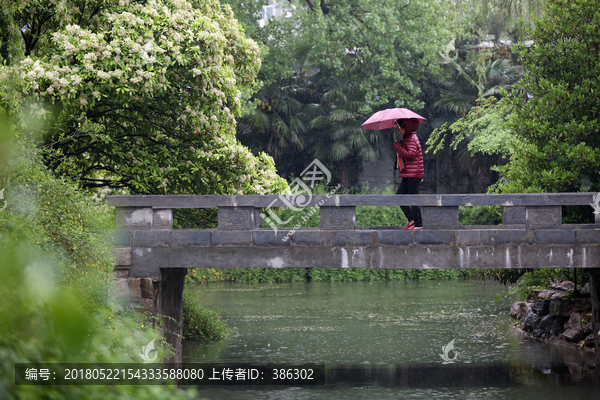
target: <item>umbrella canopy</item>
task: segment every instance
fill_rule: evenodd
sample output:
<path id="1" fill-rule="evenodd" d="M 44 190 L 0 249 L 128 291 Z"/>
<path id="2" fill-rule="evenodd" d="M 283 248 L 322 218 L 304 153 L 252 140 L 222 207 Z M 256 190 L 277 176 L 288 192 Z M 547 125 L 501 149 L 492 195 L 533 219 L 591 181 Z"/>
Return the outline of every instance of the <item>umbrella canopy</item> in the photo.
<path id="1" fill-rule="evenodd" d="M 415 118 L 421 123 L 426 119 L 407 108 L 395 108 L 393 109 L 388 109 L 377 112 L 370 117 L 361 127 L 362 130 L 381 130 L 395 127 L 394 122 L 399 119 L 410 119 Z"/>

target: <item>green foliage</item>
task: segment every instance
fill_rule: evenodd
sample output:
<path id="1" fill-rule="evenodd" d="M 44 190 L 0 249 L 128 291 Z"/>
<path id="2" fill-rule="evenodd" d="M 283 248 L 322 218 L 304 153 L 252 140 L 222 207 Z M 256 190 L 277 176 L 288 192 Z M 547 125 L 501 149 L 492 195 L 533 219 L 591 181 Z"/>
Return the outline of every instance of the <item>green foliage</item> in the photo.
<path id="1" fill-rule="evenodd" d="M 202 308 L 196 300 L 189 292 L 184 290 L 183 297 L 183 338 L 194 340 L 218 340 L 222 339 L 230 334 L 232 330 L 221 320 L 220 313 L 221 312 Z"/>
<path id="2" fill-rule="evenodd" d="M 502 221 L 502 208 L 493 206 L 459 206 L 459 225 L 499 225 Z"/>
<path id="3" fill-rule="evenodd" d="M 532 18 L 542 16 L 546 0 L 522 0 L 517 2 L 510 0 L 469 0 L 463 3 L 468 12 L 465 17 L 465 24 L 464 29 L 469 32 L 474 32 L 482 38 L 490 34 L 495 41 L 502 39 L 509 38 L 515 41 L 519 40 L 528 39 L 524 35 L 522 24 L 523 21 L 530 22 Z"/>
<path id="4" fill-rule="evenodd" d="M 475 271 L 478 275 L 481 282 L 487 279 L 492 279 L 506 285 L 516 283 L 524 274 L 534 270 L 530 269 L 517 268 L 505 269 L 495 268 L 497 269 L 476 269 Z"/>
<path id="5" fill-rule="evenodd" d="M 42 129 L 42 148 L 46 164 L 55 172 L 71 178 L 84 187 L 108 186 L 129 188 L 133 193 L 156 194 L 258 194 L 279 193 L 286 190 L 285 182 L 276 175 L 272 158 L 263 153 L 255 156 L 235 139 L 235 117 L 241 113 L 242 92 L 250 89 L 260 66 L 258 45 L 245 37 L 229 6 L 222 7 L 217 0 L 152 0 L 148 1 L 104 0 L 82 2 L 78 0 L 2 0 L 2 19 L 0 51 L 5 61 L 0 68 L 0 106 L 9 109 L 23 134 Z M 10 34 L 10 26 L 23 34 Z"/>
<path id="6" fill-rule="evenodd" d="M 386 139 L 386 132 L 361 131 L 360 126 L 372 112 L 391 107 L 408 107 L 419 111 L 424 105 L 421 96 L 423 84 L 439 71 L 438 51 L 450 40 L 452 23 L 460 12 L 449 3 L 420 0 L 402 3 L 379 0 L 344 0 L 331 4 L 297 0 L 289 3 L 279 2 L 285 16 L 270 18 L 264 27 L 259 27 L 255 18 L 240 16 L 253 38 L 269 49 L 258 77 L 265 83 L 254 97 L 256 101 L 255 111 L 241 122 L 238 131 L 240 139 L 257 151 L 266 151 L 276 159 L 278 168 L 284 176 L 298 175 L 312 159 L 317 158 L 331 170 L 335 180 L 348 189 L 355 184 L 365 160 L 373 160 L 379 157 L 379 144 Z M 234 10 L 242 12 L 248 9 L 243 0 L 228 0 Z"/>
<path id="7" fill-rule="evenodd" d="M 403 227 L 407 225 L 408 221 L 399 206 L 358 206 L 356 209 L 356 219 L 357 226 L 373 227 L 382 226 L 394 226 Z M 393 186 L 388 186 L 383 190 L 375 190 L 370 192 L 371 194 L 394 195 L 395 193 Z M 369 188 L 366 186 L 360 189 L 357 194 L 365 194 L 369 193 Z"/>
<path id="8" fill-rule="evenodd" d="M 53 278 L 60 267 L 33 242 L 23 238 L 21 233 L 12 230 L 3 232 L 0 242 L 4 253 L 0 262 L 0 292 L 4 296 L 0 306 L 0 396 L 4 399 L 46 399 L 50 397 L 64 399 L 191 399 L 195 397 L 194 391 L 184 392 L 178 391 L 175 385 L 159 387 L 155 386 L 18 386 L 14 384 L 15 363 L 58 362 L 111 363 L 140 362 L 139 353 L 142 346 L 161 336 L 160 326 L 155 326 L 141 313 L 135 310 L 126 313 L 118 312 L 113 306 L 96 304 L 93 313 L 89 306 L 91 300 L 85 297 L 85 290 L 75 284 L 65 284 L 57 282 Z M 156 340 L 158 359 L 172 354 L 164 340 Z"/>
<path id="9" fill-rule="evenodd" d="M 56 270 L 58 281 L 72 288 L 79 288 L 94 296 L 83 296 L 82 299 L 90 301 L 89 306 L 106 301 L 109 295 L 112 282 L 113 254 L 107 235 L 113 226 L 114 212 L 104 203 L 98 203 L 77 190 L 77 186 L 61 178 L 57 178 L 48 172 L 41 162 L 38 152 L 29 142 L 18 143 L 9 164 L 7 173 L 1 180 L 7 207 L 0 215 L 0 231 L 12 232 L 15 242 L 28 242 L 33 243 L 61 268 Z"/>
<path id="10" fill-rule="evenodd" d="M 264 283 L 285 282 L 297 282 L 309 280 L 308 269 L 300 268 L 279 269 L 267 268 L 232 268 L 222 269 L 212 268 L 210 269 L 193 269 L 195 274 L 191 275 L 191 279 L 201 283 L 234 281 L 237 282 L 260 282 Z"/>
<path id="11" fill-rule="evenodd" d="M 449 144 L 450 148 L 456 150 L 461 142 L 466 141 L 468 150 L 471 155 L 478 154 L 509 156 L 513 151 L 515 138 L 507 123 L 507 118 L 511 111 L 511 105 L 506 96 L 499 101 L 495 97 L 479 98 L 478 104 L 470 109 L 467 115 L 451 124 L 446 123 L 434 130 L 427 141 L 428 147 L 426 151 L 435 154 L 443 148 L 448 137 L 453 138 Z"/>
<path id="12" fill-rule="evenodd" d="M 544 16 L 536 21 L 529 34 L 536 44 L 529 48 L 521 46 L 519 54 L 526 70 L 525 76 L 517 88 L 527 93 L 527 96 L 513 96 L 511 100 L 513 111 L 510 120 L 510 126 L 516 137 L 514 152 L 509 163 L 497 169 L 503 175 L 495 190 L 505 192 L 574 192 L 582 190 L 582 181 L 587 177 L 591 182 L 591 191 L 600 191 L 600 82 L 597 78 L 600 74 L 599 38 L 597 32 L 600 21 L 597 2 L 590 0 L 547 0 L 548 7 Z"/>
<path id="13" fill-rule="evenodd" d="M 358 206 L 356 212 L 356 222 L 357 226 L 366 227 L 373 227 L 394 226 L 403 227 L 407 225 L 408 221 L 399 206 Z"/>
<path id="14" fill-rule="evenodd" d="M 110 241 L 102 233 L 113 219 L 106 206 L 97 204 L 79 192 L 74 184 L 55 177 L 44 168 L 35 150 L 27 144 L 19 144 L 12 154 L 11 162 L 6 162 L 7 141 L 15 135 L 10 126 L 0 120 L 0 168 L 0 186 L 5 187 L 4 197 L 8 207 L 0 213 L 0 246 L 2 253 L 0 260 L 0 291 L 2 298 L 0 305 L 0 399 L 18 399 L 174 399 L 195 398 L 195 391 L 181 392 L 174 385 L 160 386 L 15 386 L 15 363 L 71 362 L 86 363 L 113 363 L 140 362 L 139 354 L 142 347 L 155 339 L 158 360 L 171 355 L 172 350 L 161 337 L 160 321 L 135 310 L 123 311 L 116 306 L 111 294 L 112 278 L 109 273 L 112 268 Z"/>
<path id="15" fill-rule="evenodd" d="M 235 282 L 265 283 L 286 282 L 317 281 L 377 281 L 400 280 L 416 280 L 457 279 L 471 277 L 473 273 L 469 270 L 444 269 L 430 270 L 406 270 L 384 269 L 379 270 L 356 268 L 343 269 L 339 268 L 295 268 L 283 269 L 261 268 L 238 268 L 236 269 L 195 269 L 198 282 L 202 283 L 230 281 Z"/>
<path id="16" fill-rule="evenodd" d="M 541 268 L 539 269 L 477 269 L 476 271 L 480 280 L 493 279 L 505 285 L 512 284 L 516 284 L 509 287 L 507 293 L 511 295 L 516 295 L 519 300 L 527 300 L 531 289 L 550 289 L 549 283 L 552 281 L 557 282 L 566 280 L 575 281 L 575 270 L 566 268 L 557 269 Z M 583 286 L 588 280 L 588 275 L 580 271 L 577 275 L 577 286 Z"/>
<path id="17" fill-rule="evenodd" d="M 525 273 L 514 286 L 509 287 L 508 293 L 512 295 L 516 295 L 518 300 L 524 300 L 528 299 L 530 290 L 535 289 L 550 289 L 549 282 L 552 281 L 574 280 L 574 271 L 571 269 L 538 269 Z M 587 278 L 587 274 L 579 274 L 578 286 L 585 282 L 585 278 Z"/>
<path id="18" fill-rule="evenodd" d="M 347 76 L 357 83 L 362 96 L 362 112 L 368 112 L 378 107 L 394 104 L 418 109 L 423 105 L 417 99 L 420 90 L 417 83 L 429 71 L 434 70 L 437 53 L 450 38 L 449 26 L 438 23 L 447 19 L 450 24 L 454 16 L 452 7 L 443 3 L 434 3 L 426 1 L 412 1 L 406 4 L 393 2 L 357 0 L 337 2 L 334 7 L 325 3 L 314 7 L 307 1 L 296 1 L 292 15 L 285 18 L 271 18 L 264 28 L 261 39 L 271 37 L 269 57 L 266 62 L 273 61 L 266 73 L 271 77 L 283 76 L 280 72 L 291 72 L 289 56 L 294 49 L 280 44 L 292 44 L 291 36 L 295 34 L 303 43 L 311 43 L 313 48 L 311 55 L 313 65 L 328 68 L 334 77 Z"/>
<path id="19" fill-rule="evenodd" d="M 390 269 L 380 270 L 358 269 L 345 269 L 334 268 L 330 269 L 310 269 L 311 280 L 318 281 L 379 281 L 402 280 L 433 280 L 456 279 L 465 279 L 471 276 L 471 272 L 452 269 L 424 270 L 398 270 Z"/>

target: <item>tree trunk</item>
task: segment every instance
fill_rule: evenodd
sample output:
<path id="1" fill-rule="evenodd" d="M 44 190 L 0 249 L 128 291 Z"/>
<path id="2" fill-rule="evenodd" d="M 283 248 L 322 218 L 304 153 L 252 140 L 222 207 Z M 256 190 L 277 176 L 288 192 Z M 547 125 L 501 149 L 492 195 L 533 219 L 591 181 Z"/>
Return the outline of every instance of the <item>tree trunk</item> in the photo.
<path id="1" fill-rule="evenodd" d="M 161 269 L 161 279 L 158 285 L 157 301 L 156 308 L 159 315 L 162 315 L 164 326 L 164 335 L 167 342 L 172 345 L 175 350 L 175 354 L 170 358 L 164 360 L 165 363 L 182 363 L 182 357 L 183 309 L 183 291 L 187 269 L 183 268 L 171 268 L 169 269 Z"/>

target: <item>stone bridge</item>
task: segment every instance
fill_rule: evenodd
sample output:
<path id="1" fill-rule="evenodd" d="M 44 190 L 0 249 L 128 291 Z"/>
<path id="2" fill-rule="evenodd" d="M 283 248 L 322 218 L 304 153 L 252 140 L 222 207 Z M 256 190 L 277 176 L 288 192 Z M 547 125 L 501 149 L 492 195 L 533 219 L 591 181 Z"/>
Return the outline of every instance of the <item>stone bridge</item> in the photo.
<path id="1" fill-rule="evenodd" d="M 596 214 L 595 224 L 562 224 L 562 206 L 581 205 L 592 207 L 594 193 L 549 193 L 544 194 L 396 195 L 362 195 L 264 196 L 252 195 L 236 196 L 204 195 L 108 196 L 109 205 L 116 207 L 115 253 L 117 276 L 121 286 L 148 308 L 177 319 L 177 325 L 166 318 L 166 329 L 181 333 L 183 281 L 188 268 L 369 268 L 373 269 L 484 268 L 580 268 L 596 272 L 600 261 L 600 220 Z M 406 231 L 401 227 L 356 227 L 356 206 L 395 206 L 417 205 L 422 207 L 424 231 Z M 173 209 L 205 208 L 218 209 L 218 228 L 193 230 L 173 229 Z M 503 224 L 492 226 L 459 226 L 459 206 L 503 206 Z M 288 228 L 274 228 L 276 217 L 271 208 L 288 207 L 297 210 L 306 207 L 320 207 L 320 228 L 303 228 L 300 214 L 291 220 Z M 180 340 L 172 336 L 167 338 L 179 351 L 174 361 L 180 360 Z"/>

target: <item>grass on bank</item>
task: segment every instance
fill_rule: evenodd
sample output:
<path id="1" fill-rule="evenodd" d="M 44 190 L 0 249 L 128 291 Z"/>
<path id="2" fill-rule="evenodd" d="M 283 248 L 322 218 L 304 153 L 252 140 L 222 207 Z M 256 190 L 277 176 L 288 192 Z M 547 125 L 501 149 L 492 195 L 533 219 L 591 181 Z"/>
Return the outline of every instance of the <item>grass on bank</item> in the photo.
<path id="1" fill-rule="evenodd" d="M 220 312 L 215 310 L 203 309 L 188 291 L 184 289 L 183 320 L 183 338 L 187 340 L 221 340 L 232 333 L 232 329 L 221 320 Z"/>
<path id="2" fill-rule="evenodd" d="M 330 282 L 373 281 L 408 280 L 464 279 L 471 277 L 473 273 L 469 270 L 444 269 L 426 270 L 408 269 L 404 270 L 388 269 L 379 269 L 375 270 L 359 268 L 294 268 L 284 269 L 262 268 L 231 268 L 225 269 L 208 268 L 190 270 L 186 278 L 188 283 L 231 282 L 266 283 L 313 281 L 317 282 L 326 281 Z"/>

